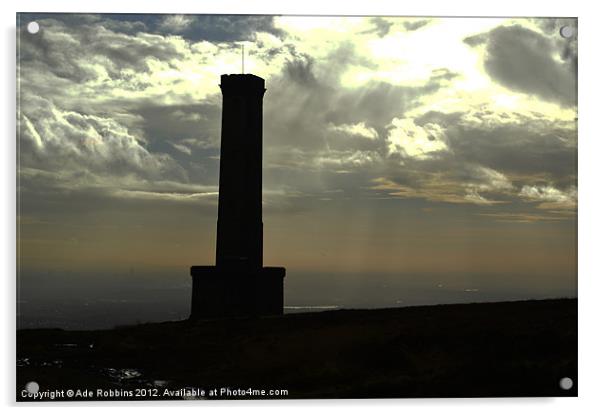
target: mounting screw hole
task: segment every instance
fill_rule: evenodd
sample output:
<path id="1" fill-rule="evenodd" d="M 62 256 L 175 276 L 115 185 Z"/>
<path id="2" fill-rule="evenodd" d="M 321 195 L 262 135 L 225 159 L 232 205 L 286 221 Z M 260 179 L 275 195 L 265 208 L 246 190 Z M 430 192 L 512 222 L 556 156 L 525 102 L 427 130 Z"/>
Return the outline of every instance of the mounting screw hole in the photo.
<path id="1" fill-rule="evenodd" d="M 569 26 L 564 26 L 560 28 L 560 35 L 564 38 L 569 38 L 573 37 L 574 33 L 574 31 L 573 27 Z"/>
<path id="2" fill-rule="evenodd" d="M 40 388 L 38 383 L 34 381 L 29 381 L 25 386 L 25 390 L 29 393 L 33 394 L 38 393 Z"/>
<path id="3" fill-rule="evenodd" d="M 573 386 L 573 381 L 572 379 L 568 377 L 565 377 L 561 379 L 559 383 L 560 387 L 564 390 L 570 390 Z"/>
<path id="4" fill-rule="evenodd" d="M 35 34 L 39 32 L 40 28 L 39 24 L 37 22 L 33 21 L 27 24 L 27 31 L 31 34 Z"/>

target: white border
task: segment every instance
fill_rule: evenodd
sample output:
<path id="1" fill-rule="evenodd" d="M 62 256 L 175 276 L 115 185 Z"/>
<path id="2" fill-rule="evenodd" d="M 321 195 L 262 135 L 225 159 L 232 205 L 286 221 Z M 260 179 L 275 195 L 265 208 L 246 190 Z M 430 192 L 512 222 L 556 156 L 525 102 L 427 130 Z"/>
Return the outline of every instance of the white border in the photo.
<path id="1" fill-rule="evenodd" d="M 599 264 L 600 214 L 599 158 L 602 153 L 600 130 L 600 49 L 602 15 L 594 0 L 543 1 L 505 0 L 495 2 L 460 0 L 422 0 L 411 2 L 378 0 L 344 1 L 305 0 L 301 2 L 224 0 L 200 1 L 105 0 L 96 2 L 83 2 L 79 0 L 61 0 L 47 1 L 21 0 L 14 4 L 2 3 L 2 66 L 3 97 L 0 101 L 3 127 L 1 172 L 4 192 L 0 233 L 4 283 L 2 308 L 6 313 L 0 341 L 3 373 L 0 377 L 0 402 L 11 411 L 15 409 L 14 400 L 15 260 L 15 54 L 15 15 L 16 11 L 43 12 L 220 13 L 229 14 L 304 14 L 482 16 L 562 16 L 579 17 L 579 247 L 579 398 L 551 399 L 469 399 L 306 401 L 177 403 L 178 410 L 245 412 L 261 414 L 268 413 L 302 413 L 317 411 L 344 411 L 351 414 L 364 413 L 369 410 L 416 413 L 506 414 L 510 411 L 544 411 L 548 414 L 567 414 L 570 410 L 588 414 L 599 410 L 601 334 L 598 322 L 602 272 Z M 104 413 L 109 408 L 127 411 L 138 410 L 161 414 L 172 403 L 98 403 L 86 405 L 85 412 Z M 25 411 L 40 410 L 59 413 L 82 410 L 81 405 L 25 405 Z"/>

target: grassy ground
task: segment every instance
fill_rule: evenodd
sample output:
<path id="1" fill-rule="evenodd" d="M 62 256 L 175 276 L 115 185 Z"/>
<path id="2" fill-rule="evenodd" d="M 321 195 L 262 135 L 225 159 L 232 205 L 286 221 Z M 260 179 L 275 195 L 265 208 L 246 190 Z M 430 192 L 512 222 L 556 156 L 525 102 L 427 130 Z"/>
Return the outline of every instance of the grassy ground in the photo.
<path id="1" fill-rule="evenodd" d="M 240 398 L 224 394 L 222 388 L 249 390 L 287 390 L 286 398 L 362 398 L 516 396 L 577 396 L 577 300 L 569 299 L 417 307 L 371 310 L 343 310 L 270 317 L 190 322 L 186 321 L 148 324 L 97 331 L 69 331 L 45 329 L 23 330 L 17 332 L 17 400 L 31 400 L 20 393 L 28 381 L 37 381 L 41 390 L 92 390 L 94 399 L 142 399 L 152 394 L 164 399 L 175 397 L 162 396 L 165 389 L 177 394 L 182 388 L 191 387 L 208 392 L 217 389 L 217 398 Z M 567 392 L 558 386 L 562 377 L 571 377 L 575 383 Z M 117 396 L 98 396 L 98 388 L 102 390 Z"/>

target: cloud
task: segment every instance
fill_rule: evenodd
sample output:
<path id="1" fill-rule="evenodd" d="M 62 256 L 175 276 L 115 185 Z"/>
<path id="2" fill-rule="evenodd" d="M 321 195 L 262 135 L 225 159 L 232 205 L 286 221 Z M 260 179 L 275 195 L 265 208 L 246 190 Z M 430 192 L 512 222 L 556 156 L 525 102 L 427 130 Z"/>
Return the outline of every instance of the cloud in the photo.
<path id="1" fill-rule="evenodd" d="M 157 201 L 180 202 L 193 202 L 193 203 L 206 198 L 213 198 L 215 203 L 218 195 L 218 191 L 199 193 L 185 193 L 163 192 L 156 192 L 136 190 L 123 190 L 119 189 L 111 192 L 111 196 L 119 198 Z"/>
<path id="2" fill-rule="evenodd" d="M 380 191 L 386 194 L 390 197 L 406 199 L 422 199 L 432 202 L 440 202 L 458 204 L 491 205 L 508 202 L 497 200 L 492 200 L 482 195 L 476 187 L 466 184 L 436 177 L 436 175 L 430 175 L 426 174 L 424 178 L 419 179 L 416 186 L 401 184 L 384 177 L 373 179 L 372 190 Z"/>
<path id="3" fill-rule="evenodd" d="M 363 138 L 369 140 L 374 140 L 378 138 L 378 133 L 374 128 L 366 126 L 365 122 L 361 122 L 354 124 L 347 124 L 335 125 L 331 123 L 328 124 L 328 129 L 333 132 L 338 132 L 350 136 L 354 136 Z"/>
<path id="4" fill-rule="evenodd" d="M 407 31 L 415 31 L 427 25 L 430 21 L 430 19 L 414 18 L 392 18 L 374 17 L 369 19 L 373 27 L 359 33 L 364 34 L 376 34 L 378 37 L 383 38 L 391 32 L 393 28 L 397 29 L 402 28 Z"/>
<path id="5" fill-rule="evenodd" d="M 403 157 L 410 157 L 418 159 L 423 159 L 432 157 L 436 157 L 437 153 L 448 151 L 449 149 L 445 141 L 445 135 L 443 130 L 438 124 L 428 123 L 422 126 L 417 126 L 412 119 L 404 119 L 394 118 L 391 123 L 391 128 L 387 137 L 389 154 L 399 154 Z"/>
<path id="6" fill-rule="evenodd" d="M 508 190 L 513 188 L 511 181 L 503 174 L 493 169 L 482 166 L 474 165 L 469 167 L 469 176 L 472 181 L 471 185 L 482 191 L 504 190 Z"/>
<path id="7" fill-rule="evenodd" d="M 382 18 L 332 19 L 302 19 L 259 16 L 125 15 L 96 15 L 76 23 L 60 16 L 43 18 L 44 36 L 32 37 L 21 31 L 21 85 L 23 105 L 22 129 L 22 166 L 57 175 L 43 179 L 57 188 L 73 187 L 124 199 L 200 201 L 200 193 L 189 186 L 218 184 L 221 113 L 219 74 L 239 69 L 239 42 L 253 40 L 248 49 L 248 69 L 267 79 L 264 103 L 264 188 L 274 192 L 271 204 L 293 207 L 282 199 L 292 197 L 297 208 L 311 205 L 311 199 L 334 189 L 344 189 L 344 195 L 411 197 L 427 201 L 484 206 L 519 204 L 527 209 L 536 199 L 519 194 L 524 186 L 546 183 L 557 189 L 568 189 L 575 181 L 576 128 L 571 107 L 560 108 L 563 77 L 558 94 L 546 95 L 544 83 L 528 85 L 515 80 L 523 72 L 553 62 L 552 74 L 568 70 L 573 57 L 541 26 L 502 26 L 489 30 L 496 22 Z M 504 52 L 516 59 L 527 53 L 516 72 L 505 67 Z M 158 189 L 160 180 L 182 183 L 183 190 Z M 443 40 L 446 50 L 434 55 L 426 51 Z M 487 77 L 478 63 L 483 58 Z M 539 205 L 559 201 L 541 200 Z"/>
<path id="8" fill-rule="evenodd" d="M 84 200 L 99 198 L 161 202 L 204 203 L 204 193 L 193 188 L 197 183 L 217 185 L 221 102 L 219 91 L 219 74 L 223 72 L 221 60 L 231 55 L 238 62 L 238 45 L 211 43 L 208 38 L 224 41 L 218 32 L 239 39 L 260 38 L 267 49 L 279 40 L 261 34 L 260 27 L 270 28 L 272 17 L 246 18 L 204 18 L 197 16 L 159 16 L 162 20 L 133 15 L 88 15 L 79 20 L 71 15 L 41 15 L 39 20 L 43 30 L 36 36 L 29 35 L 22 26 L 19 34 L 20 50 L 20 175 L 23 200 L 35 203 L 36 195 L 66 203 L 77 194 Z M 191 40 L 197 30 L 213 30 L 213 35 L 199 41 Z M 165 189 L 165 181 L 182 184 L 181 190 Z M 41 196 L 52 190 L 56 192 L 56 197 Z M 166 34 L 179 32 L 186 37 Z M 234 21 L 241 27 L 230 27 Z M 203 28 L 195 27 L 200 22 L 204 24 Z"/>
<path id="9" fill-rule="evenodd" d="M 185 154 L 190 155 L 192 154 L 192 150 L 187 146 L 183 144 L 181 144 L 170 142 L 171 145 L 177 150 Z"/>
<path id="10" fill-rule="evenodd" d="M 526 185 L 522 187 L 519 195 L 524 198 L 530 201 L 539 202 L 538 208 L 546 210 L 575 210 L 577 203 L 577 191 L 575 186 L 572 186 L 564 190 L 561 190 L 549 185 L 542 186 L 538 185 L 532 186 Z"/>
<path id="11" fill-rule="evenodd" d="M 83 82 L 105 77 L 113 78 L 124 75 L 123 71 L 129 70 L 147 72 L 149 59 L 165 62 L 183 58 L 185 53 L 182 42 L 174 38 L 166 38 L 158 35 L 142 32 L 132 35 L 108 29 L 100 22 L 67 27 L 61 20 L 45 19 L 39 22 L 44 29 L 35 35 L 30 35 L 23 28 L 20 37 L 21 48 L 20 53 L 21 64 L 27 76 L 31 70 L 37 69 L 61 78 Z"/>
<path id="12" fill-rule="evenodd" d="M 459 162 L 451 157 L 443 160 L 433 159 L 406 159 L 403 166 L 396 166 L 387 170 L 388 176 L 379 177 L 372 180 L 372 189 L 397 198 L 416 198 L 434 202 L 442 202 L 460 204 L 490 205 L 509 202 L 514 189 L 512 182 L 502 173 L 480 165 Z"/>
<path id="13" fill-rule="evenodd" d="M 340 151 L 347 149 L 366 151 L 374 151 L 378 148 L 385 154 L 386 144 L 383 138 L 388 135 L 388 128 L 392 120 L 417 104 L 421 97 L 444 87 L 444 81 L 436 77 L 425 85 L 415 86 L 402 86 L 380 81 L 371 81 L 357 87 L 346 87 L 341 84 L 341 75 L 346 69 L 337 58 L 342 52 L 336 52 L 319 62 L 310 57 L 302 56 L 285 64 L 281 74 L 268 78 L 266 95 L 264 101 L 264 133 L 266 150 L 276 147 L 292 147 L 306 151 L 312 150 L 318 153 L 328 148 L 333 148 Z M 353 51 L 344 45 L 343 49 L 348 61 L 354 62 Z"/>
<path id="14" fill-rule="evenodd" d="M 164 15 L 158 17 L 152 21 L 151 27 L 161 33 L 174 34 L 180 34 L 186 38 L 195 41 L 201 40 L 212 42 L 226 42 L 257 41 L 257 33 L 266 32 L 278 37 L 285 35 L 283 31 L 275 27 L 274 22 L 274 16 L 257 15 Z"/>
<path id="15" fill-rule="evenodd" d="M 393 22 L 384 18 L 380 17 L 375 17 L 370 20 L 374 27 L 368 30 L 361 32 L 363 34 L 370 34 L 375 33 L 381 38 L 387 35 L 394 24 Z"/>
<path id="16" fill-rule="evenodd" d="M 496 108 L 490 104 L 451 113 L 445 113 L 430 111 L 415 116 L 415 123 L 420 126 L 429 123 L 436 123 L 444 128 L 448 146 L 453 152 L 454 157 L 467 163 L 479 164 L 501 172 L 518 182 L 519 187 L 543 179 L 562 187 L 574 184 L 576 171 L 577 132 L 574 119 L 565 120 L 554 115 L 539 113 L 530 109 L 509 111 Z"/>
<path id="17" fill-rule="evenodd" d="M 492 205 L 501 203 L 505 203 L 504 201 L 500 201 L 492 200 L 486 198 L 480 194 L 477 190 L 473 188 L 469 188 L 464 196 L 464 200 L 470 203 L 473 203 L 479 205 Z"/>
<path id="18" fill-rule="evenodd" d="M 195 21 L 195 17 L 190 15 L 167 15 L 163 17 L 158 26 L 163 31 L 171 33 L 180 33 L 188 29 Z"/>
<path id="19" fill-rule="evenodd" d="M 35 37 L 18 26 L 19 160 L 18 168 L 19 224 L 25 265 L 47 270 L 72 269 L 80 264 L 110 271 L 122 267 L 172 264 L 180 266 L 213 261 L 218 194 L 222 99 L 219 87 L 220 74 L 240 72 L 240 46 L 245 43 L 245 70 L 266 79 L 263 126 L 263 210 L 266 223 L 266 251 L 293 268 L 329 268 L 352 263 L 350 268 L 392 270 L 410 266 L 414 270 L 449 273 L 450 267 L 499 269 L 500 263 L 532 273 L 563 274 L 573 269 L 571 259 L 576 203 L 576 108 L 572 103 L 566 74 L 576 63 L 576 41 L 564 42 L 556 37 L 559 22 L 538 26 L 542 19 L 516 21 L 522 28 L 512 33 L 507 19 L 282 16 L 122 15 L 37 15 L 43 30 Z M 518 69 L 505 67 L 504 52 L 511 53 Z M 469 45 L 461 40 L 482 33 Z M 521 40 L 521 30 L 535 33 Z M 541 75 L 536 67 L 549 64 Z"/>
<path id="20" fill-rule="evenodd" d="M 556 222 L 571 219 L 571 217 L 564 215 L 548 215 L 528 213 L 521 212 L 517 213 L 511 213 L 502 212 L 498 213 L 479 213 L 476 215 L 483 217 L 490 218 L 498 222 L 509 223 L 524 223 L 547 222 Z"/>
<path id="21" fill-rule="evenodd" d="M 380 161 L 381 157 L 379 153 L 371 151 L 350 150 L 344 151 L 334 151 L 330 150 L 318 154 L 313 158 L 314 166 L 320 169 L 334 169 L 336 173 L 346 172 L 346 169 L 368 165 L 372 165 Z"/>
<path id="22" fill-rule="evenodd" d="M 485 47 L 484 66 L 486 71 L 494 80 L 511 89 L 529 94 L 533 94 L 545 100 L 556 102 L 565 106 L 576 106 L 576 57 L 560 48 L 558 44 L 549 37 L 528 28 L 516 24 L 509 26 L 500 26 L 486 33 L 469 37 L 464 40 L 467 44 L 474 47 L 481 46 Z M 560 37 L 556 32 L 553 36 Z"/>
<path id="23" fill-rule="evenodd" d="M 521 186 L 537 178 L 545 177 L 557 183 L 570 181 L 575 169 L 573 161 L 576 148 L 575 125 L 569 114 L 560 116 L 552 109 L 518 103 L 512 93 L 494 86 L 492 92 L 485 90 L 478 101 L 469 94 L 453 95 L 463 76 L 447 68 L 433 70 L 426 84 L 407 86 L 372 80 L 352 88 L 330 80 L 340 79 L 346 68 L 328 60 L 343 53 L 336 52 L 319 61 L 309 56 L 303 56 L 287 65 L 281 78 L 270 78 L 266 100 L 266 138 L 268 142 L 266 160 L 273 166 L 278 166 L 280 178 L 284 168 L 320 172 L 320 184 L 342 183 L 327 176 L 345 173 L 353 180 L 377 192 L 384 192 L 390 196 L 418 198 L 432 202 L 446 202 L 484 206 L 520 204 L 523 199 L 517 196 Z M 352 139 L 351 126 L 363 126 L 376 132 L 374 140 Z M 438 94 L 450 100 L 452 112 L 444 113 L 429 110 L 439 103 Z M 343 52 L 349 62 L 355 62 L 353 55 L 358 49 L 344 47 Z M 345 140 L 336 138 L 335 132 L 342 134 L 344 130 L 349 133 Z M 328 83 L 321 75 L 325 70 L 329 70 Z M 277 150 L 281 145 L 286 151 Z"/>
<path id="24" fill-rule="evenodd" d="M 197 104 L 212 96 L 219 95 L 219 78 L 221 74 L 240 71 L 240 41 L 249 40 L 245 36 L 227 40 L 218 36 L 190 37 L 183 33 L 169 33 L 156 29 L 161 22 L 168 21 L 192 22 L 191 27 L 202 26 L 203 30 L 213 31 L 217 26 L 234 30 L 244 30 L 254 41 L 249 51 L 246 64 L 247 69 L 266 77 L 279 72 L 294 48 L 276 36 L 281 31 L 273 28 L 272 18 L 267 16 L 186 16 L 181 19 L 172 15 L 150 17 L 146 15 L 96 15 L 80 21 L 66 15 L 42 15 L 38 21 L 43 28 L 38 35 L 30 35 L 23 26 L 19 28 L 20 87 L 26 90 L 30 88 L 40 96 L 49 97 L 62 108 L 90 113 L 106 111 L 108 105 L 121 115 L 142 106 Z M 128 30 L 134 26 L 138 27 L 136 31 Z"/>
<path id="25" fill-rule="evenodd" d="M 182 105 L 144 105 L 132 111 L 140 117 L 136 124 L 144 133 L 153 149 L 157 151 L 167 151 L 167 142 L 177 143 L 195 149 L 211 149 L 218 150 L 221 130 L 221 109 L 216 97 L 196 104 Z M 195 153 L 199 156 L 204 153 Z"/>
<path id="26" fill-rule="evenodd" d="M 111 118 L 65 110 L 56 107 L 52 101 L 36 96 L 25 96 L 22 102 L 21 147 L 21 164 L 26 167 L 44 168 L 49 170 L 70 169 L 80 169 L 95 172 L 127 175 L 131 173 L 144 177 L 163 177 L 171 175 L 182 178 L 186 174 L 169 155 L 161 153 L 151 153 L 147 149 L 143 138 L 134 136 L 127 128 Z"/>
<path id="27" fill-rule="evenodd" d="M 210 176 L 195 174 L 196 169 L 179 162 L 169 154 L 150 150 L 148 140 L 112 118 L 80 113 L 59 108 L 52 101 L 24 93 L 21 120 L 19 124 L 19 188 L 21 204 L 21 213 L 66 214 L 74 210 L 85 211 L 87 205 L 93 204 L 97 207 L 110 206 L 112 199 L 116 206 L 123 202 L 176 203 L 203 205 L 216 204 L 217 184 L 202 185 L 197 183 L 211 183 Z M 181 152 L 187 148 L 185 144 L 170 143 Z"/>
<path id="28" fill-rule="evenodd" d="M 89 215 L 93 212 L 102 211 L 110 212 L 129 211 L 135 212 L 140 210 L 170 205 L 178 212 L 178 205 L 185 208 L 186 206 L 197 207 L 199 215 L 214 215 L 217 202 L 217 185 L 203 185 L 179 181 L 156 179 L 149 179 L 130 175 L 90 172 L 84 169 L 66 169 L 58 171 L 43 170 L 30 167 L 19 167 L 19 178 L 20 215 L 24 217 L 62 217 L 67 224 L 71 214 Z M 168 214 L 167 210 L 161 214 Z"/>
<path id="29" fill-rule="evenodd" d="M 419 20 L 404 21 L 403 24 L 406 30 L 411 31 L 417 30 L 427 25 L 430 21 L 429 19 L 417 19 Z"/>

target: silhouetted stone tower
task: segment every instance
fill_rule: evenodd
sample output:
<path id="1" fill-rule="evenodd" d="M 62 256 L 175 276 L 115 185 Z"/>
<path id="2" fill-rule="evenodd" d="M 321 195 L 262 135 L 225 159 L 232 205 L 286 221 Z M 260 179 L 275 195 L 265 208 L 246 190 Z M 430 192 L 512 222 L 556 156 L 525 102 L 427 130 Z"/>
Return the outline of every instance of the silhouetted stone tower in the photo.
<path id="1" fill-rule="evenodd" d="M 218 267 L 233 264 L 255 268 L 262 267 L 262 142 L 262 103 L 265 90 L 263 79 L 252 75 L 222 75 L 220 86 L 223 94 L 222 129 L 219 186 L 219 203 L 217 233 L 216 263 Z"/>
<path id="2" fill-rule="evenodd" d="M 249 74 L 221 75 L 221 87 L 223 98 L 219 189 L 219 199 L 217 231 L 216 266 L 192 266 L 191 271 L 193 282 L 191 319 L 232 316 L 283 314 L 283 280 L 286 270 L 281 267 L 263 267 L 262 180 L 262 137 L 263 97 L 265 90 L 265 79 Z"/>

